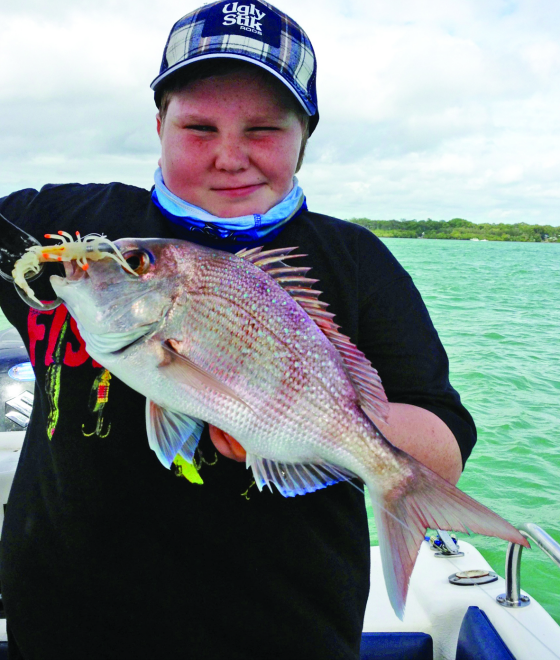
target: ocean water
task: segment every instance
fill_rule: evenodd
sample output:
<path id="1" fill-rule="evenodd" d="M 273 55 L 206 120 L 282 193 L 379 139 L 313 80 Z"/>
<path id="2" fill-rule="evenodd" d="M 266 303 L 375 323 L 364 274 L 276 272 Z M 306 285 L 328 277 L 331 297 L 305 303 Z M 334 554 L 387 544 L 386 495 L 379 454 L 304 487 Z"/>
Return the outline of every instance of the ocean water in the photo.
<path id="1" fill-rule="evenodd" d="M 532 522 L 539 525 L 560 543 L 560 244 L 549 244 L 402 239 L 382 239 L 410 274 L 423 297 L 450 359 L 451 381 L 478 425 L 478 441 L 458 485 L 462 489 L 513 523 Z M 560 624 L 560 570 L 538 548 L 522 552 L 521 587 L 541 603 Z M 503 576 L 507 543 L 498 539 L 473 535 L 469 540 L 479 549 L 496 572 Z M 372 546 L 378 543 L 371 508 L 369 512 Z"/>
<path id="2" fill-rule="evenodd" d="M 459 484 L 464 491 L 492 508 L 512 523 L 535 522 L 560 542 L 560 245 L 405 239 L 383 239 L 386 244 L 412 276 L 424 299 L 450 358 L 451 380 L 477 423 L 479 439 Z M 542 552 L 535 550 L 523 550 L 521 585 L 560 622 L 560 571 Z M 507 542 L 475 535 L 472 540 L 496 571 L 503 576 Z M 375 524 L 370 510 L 371 544 L 377 544 Z M 0 313 L 0 330 L 8 325 Z"/>

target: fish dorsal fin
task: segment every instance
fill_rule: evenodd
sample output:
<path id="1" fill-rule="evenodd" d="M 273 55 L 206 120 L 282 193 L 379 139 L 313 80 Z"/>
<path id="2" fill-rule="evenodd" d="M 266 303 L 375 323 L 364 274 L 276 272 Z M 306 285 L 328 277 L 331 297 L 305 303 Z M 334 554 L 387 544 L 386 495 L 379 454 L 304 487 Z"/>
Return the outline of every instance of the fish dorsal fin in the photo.
<path id="1" fill-rule="evenodd" d="M 316 491 L 341 481 L 350 481 L 355 475 L 336 466 L 326 463 L 318 463 L 294 464 L 278 462 L 248 453 L 246 459 L 247 468 L 251 468 L 257 487 L 261 490 L 267 485 L 272 492 L 272 483 L 276 486 L 281 494 L 285 497 L 292 497 Z"/>
<path id="2" fill-rule="evenodd" d="M 388 401 L 378 373 L 363 353 L 354 345 L 349 337 L 339 332 L 339 326 L 333 320 L 335 315 L 327 311 L 328 303 L 318 300 L 322 292 L 311 287 L 319 281 L 305 277 L 310 268 L 294 267 L 285 264 L 285 260 L 308 256 L 301 254 L 291 254 L 297 247 L 272 249 L 264 252 L 260 246 L 249 250 L 243 249 L 237 255 L 259 267 L 273 278 L 302 308 L 318 326 L 339 352 L 347 372 L 355 388 L 361 407 L 370 415 L 386 422 L 388 415 Z"/>
<path id="3" fill-rule="evenodd" d="M 324 333 L 337 349 L 342 358 L 344 364 L 358 395 L 360 404 L 365 412 L 382 421 L 387 422 L 389 409 L 387 397 L 377 371 L 363 353 L 352 343 L 351 339 L 338 331 L 338 327 L 334 323 L 329 327 L 318 323 Z"/>

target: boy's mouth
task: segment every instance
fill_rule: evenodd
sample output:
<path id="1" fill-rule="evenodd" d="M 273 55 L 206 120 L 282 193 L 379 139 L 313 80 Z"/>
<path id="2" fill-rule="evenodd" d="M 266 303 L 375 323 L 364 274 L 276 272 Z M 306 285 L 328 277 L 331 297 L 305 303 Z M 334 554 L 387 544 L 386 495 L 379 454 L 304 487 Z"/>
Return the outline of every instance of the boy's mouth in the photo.
<path id="1" fill-rule="evenodd" d="M 214 188 L 212 190 L 223 196 L 232 198 L 241 197 L 252 194 L 264 186 L 264 183 L 258 183 L 260 184 L 255 184 L 243 186 L 237 186 Z"/>

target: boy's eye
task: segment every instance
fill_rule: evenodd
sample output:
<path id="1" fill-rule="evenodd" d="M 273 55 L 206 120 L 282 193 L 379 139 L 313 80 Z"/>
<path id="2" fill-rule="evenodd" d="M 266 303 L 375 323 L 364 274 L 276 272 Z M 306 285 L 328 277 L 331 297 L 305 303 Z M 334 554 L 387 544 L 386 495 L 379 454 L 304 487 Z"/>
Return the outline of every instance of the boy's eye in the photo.
<path id="1" fill-rule="evenodd" d="M 279 127 L 273 126 L 258 126 L 248 129 L 252 132 L 267 131 L 279 131 L 280 129 Z"/>
<path id="2" fill-rule="evenodd" d="M 216 128 L 212 126 L 206 125 L 188 125 L 184 128 L 201 132 L 215 132 Z"/>

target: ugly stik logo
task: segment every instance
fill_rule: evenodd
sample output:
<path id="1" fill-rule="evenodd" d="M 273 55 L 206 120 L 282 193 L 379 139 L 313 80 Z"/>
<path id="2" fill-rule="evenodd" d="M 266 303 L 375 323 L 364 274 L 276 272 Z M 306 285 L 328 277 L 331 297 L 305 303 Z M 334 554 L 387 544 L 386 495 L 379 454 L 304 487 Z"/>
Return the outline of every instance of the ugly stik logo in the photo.
<path id="1" fill-rule="evenodd" d="M 254 4 L 247 5 L 236 2 L 225 4 L 222 11 L 225 15 L 223 22 L 224 26 L 238 25 L 240 29 L 255 33 L 262 36 L 262 20 L 266 15 L 264 11 L 259 11 Z"/>

